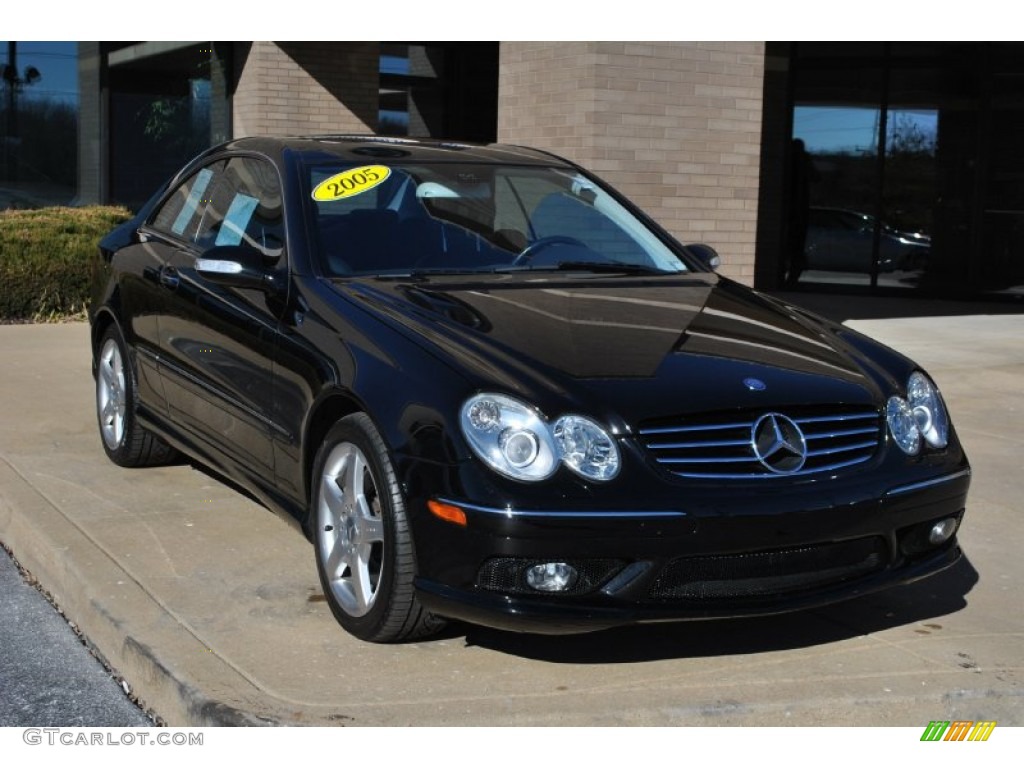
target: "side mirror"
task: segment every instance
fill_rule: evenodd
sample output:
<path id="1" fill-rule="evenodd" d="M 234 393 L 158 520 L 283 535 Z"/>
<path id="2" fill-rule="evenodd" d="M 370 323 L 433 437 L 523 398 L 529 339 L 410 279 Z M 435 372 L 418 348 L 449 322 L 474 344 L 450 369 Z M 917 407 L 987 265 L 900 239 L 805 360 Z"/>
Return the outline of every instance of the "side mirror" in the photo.
<path id="1" fill-rule="evenodd" d="M 216 246 L 205 251 L 202 256 L 195 261 L 196 272 L 205 279 L 217 284 L 238 288 L 262 290 L 266 292 L 278 292 L 278 277 L 264 266 L 264 253 L 250 247 L 241 245 L 228 246 Z"/>
<path id="2" fill-rule="evenodd" d="M 686 246 L 687 248 L 703 265 L 712 270 L 716 270 L 721 264 L 721 258 L 714 248 L 706 244 L 698 243 L 696 244 L 690 244 Z"/>

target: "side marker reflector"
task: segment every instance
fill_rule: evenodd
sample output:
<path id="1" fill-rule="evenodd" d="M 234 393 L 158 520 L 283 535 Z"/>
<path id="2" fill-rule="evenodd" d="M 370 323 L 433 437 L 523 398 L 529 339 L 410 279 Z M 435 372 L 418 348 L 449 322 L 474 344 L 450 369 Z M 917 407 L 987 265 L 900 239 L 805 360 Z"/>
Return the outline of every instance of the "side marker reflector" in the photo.
<path id="1" fill-rule="evenodd" d="M 441 520 L 465 527 L 467 524 L 467 519 L 464 510 L 454 505 L 444 503 L 433 500 L 427 501 L 427 507 L 432 514 Z"/>

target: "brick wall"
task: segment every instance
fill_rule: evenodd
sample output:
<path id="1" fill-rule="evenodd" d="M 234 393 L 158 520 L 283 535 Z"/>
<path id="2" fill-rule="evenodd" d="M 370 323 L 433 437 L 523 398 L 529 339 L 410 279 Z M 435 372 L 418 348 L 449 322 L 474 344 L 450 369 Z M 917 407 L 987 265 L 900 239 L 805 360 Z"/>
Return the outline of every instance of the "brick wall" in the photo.
<path id="1" fill-rule="evenodd" d="M 546 42 L 500 44 L 498 141 L 542 147 L 572 159 L 608 180 L 683 242 L 708 242 L 723 255 L 722 273 L 751 285 L 753 281 L 757 219 L 764 43 L 683 43 Z"/>
<path id="2" fill-rule="evenodd" d="M 240 45 L 235 65 L 237 81 L 233 106 L 233 133 L 235 137 L 255 135 L 300 135 L 375 131 L 378 119 L 379 45 L 374 42 L 338 42 L 296 43 L 254 42 L 247 48 Z"/>

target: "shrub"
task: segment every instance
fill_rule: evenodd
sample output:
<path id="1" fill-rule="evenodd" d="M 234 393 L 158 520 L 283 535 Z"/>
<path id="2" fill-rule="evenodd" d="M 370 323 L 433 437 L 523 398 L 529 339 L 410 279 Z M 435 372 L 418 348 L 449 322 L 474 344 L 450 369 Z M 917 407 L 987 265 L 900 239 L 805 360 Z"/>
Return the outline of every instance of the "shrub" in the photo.
<path id="1" fill-rule="evenodd" d="M 62 319 L 79 314 L 84 310 L 89 300 L 92 257 L 95 253 L 100 239 L 116 226 L 132 216 L 126 208 L 93 206 L 78 208 L 51 207 L 34 210 L 0 212 L 0 322 L 18 320 Z"/>

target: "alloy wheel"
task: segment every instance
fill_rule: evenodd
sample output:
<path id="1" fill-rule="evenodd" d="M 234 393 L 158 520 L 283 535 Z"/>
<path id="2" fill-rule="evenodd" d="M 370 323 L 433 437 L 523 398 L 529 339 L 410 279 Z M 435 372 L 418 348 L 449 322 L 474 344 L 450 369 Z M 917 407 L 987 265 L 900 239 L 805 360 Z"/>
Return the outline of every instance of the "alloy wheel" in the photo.
<path id="1" fill-rule="evenodd" d="M 317 542 L 331 592 L 339 605 L 351 617 L 365 616 L 373 606 L 380 586 L 384 545 L 384 526 L 377 484 L 365 455 L 355 444 L 343 442 L 334 447 L 329 454 L 319 481 L 317 520 Z"/>
<path id="2" fill-rule="evenodd" d="M 102 436 L 107 447 L 111 450 L 117 450 L 123 440 L 125 431 L 126 399 L 124 363 L 118 344 L 111 338 L 106 341 L 99 356 L 97 378 L 97 405 Z"/>

